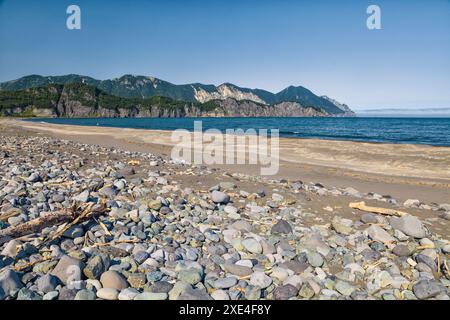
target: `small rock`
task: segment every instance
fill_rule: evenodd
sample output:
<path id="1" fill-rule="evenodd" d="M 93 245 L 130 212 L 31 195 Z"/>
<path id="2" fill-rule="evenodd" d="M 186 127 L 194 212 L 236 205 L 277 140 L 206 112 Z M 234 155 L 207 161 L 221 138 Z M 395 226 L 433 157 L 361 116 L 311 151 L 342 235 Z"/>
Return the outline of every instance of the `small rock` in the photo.
<path id="1" fill-rule="evenodd" d="M 415 238 L 425 238 L 428 232 L 427 231 L 420 220 L 416 217 L 409 215 L 401 217 L 392 217 L 389 222 L 392 227 L 401 231 L 405 234 Z"/>
<path id="2" fill-rule="evenodd" d="M 9 269 L 5 269 L 7 270 L 0 271 L 0 299 L 4 299 L 5 297 L 10 296 L 12 297 L 16 295 L 19 290 L 23 287 L 23 285 L 18 276 L 17 273 Z"/>
<path id="3" fill-rule="evenodd" d="M 290 224 L 286 221 L 284 220 L 280 220 L 272 227 L 271 232 L 273 234 L 287 234 L 292 233 L 292 228 Z"/>
<path id="4" fill-rule="evenodd" d="M 183 282 L 193 285 L 194 285 L 201 281 L 202 280 L 202 276 L 200 272 L 197 269 L 192 268 L 185 270 L 181 270 L 178 275 L 178 279 Z"/>
<path id="5" fill-rule="evenodd" d="M 271 285 L 273 281 L 272 279 L 263 272 L 257 271 L 258 272 L 254 272 L 251 277 L 249 283 L 254 286 L 256 286 L 262 289 L 264 289 Z"/>
<path id="6" fill-rule="evenodd" d="M 251 275 L 253 272 L 253 270 L 252 269 L 248 267 L 230 263 L 225 263 L 224 266 L 225 271 L 234 275 L 236 275 L 240 277 L 243 277 Z"/>
<path id="7" fill-rule="evenodd" d="M 262 253 L 262 247 L 260 243 L 256 240 L 252 238 L 248 238 L 244 240 L 243 239 L 242 244 L 246 250 L 252 253 L 253 253 L 257 254 Z"/>
<path id="8" fill-rule="evenodd" d="M 89 197 L 89 190 L 86 190 L 77 195 L 78 196 L 73 197 L 73 200 L 78 202 L 85 203 L 88 201 Z"/>
<path id="9" fill-rule="evenodd" d="M 413 253 L 411 251 L 407 245 L 399 244 L 393 248 L 393 253 L 398 256 L 403 257 L 409 256 Z"/>
<path id="10" fill-rule="evenodd" d="M 230 197 L 226 194 L 223 192 L 214 190 L 211 194 L 212 201 L 216 203 L 221 203 L 226 204 L 230 201 Z"/>
<path id="11" fill-rule="evenodd" d="M 63 284 L 67 285 L 69 281 L 77 281 L 81 280 L 82 270 L 84 266 L 83 262 L 79 260 L 66 255 L 63 255 L 51 273 L 53 275 L 57 277 Z"/>
<path id="12" fill-rule="evenodd" d="M 230 300 L 230 298 L 227 292 L 223 290 L 215 290 L 215 291 L 211 293 L 211 297 L 215 300 L 223 301 Z"/>
<path id="13" fill-rule="evenodd" d="M 375 241 L 376 241 L 384 243 L 390 243 L 395 242 L 395 238 L 394 238 L 382 228 L 376 225 L 371 225 L 367 230 L 369 237 Z"/>
<path id="14" fill-rule="evenodd" d="M 120 300 L 134 300 L 134 299 L 139 293 L 139 291 L 133 288 L 125 288 L 119 293 L 118 298 Z"/>
<path id="15" fill-rule="evenodd" d="M 20 241 L 13 239 L 14 240 L 10 240 L 5 246 L 1 253 L 1 255 L 8 257 L 14 258 L 18 255 L 21 250 L 21 246 L 22 244 Z"/>
<path id="16" fill-rule="evenodd" d="M 440 285 L 437 281 L 433 280 L 421 280 L 413 286 L 413 291 L 417 298 L 422 299 L 426 299 L 434 297 L 438 295 L 441 291 L 442 290 Z"/>
<path id="17" fill-rule="evenodd" d="M 159 293 L 147 292 L 143 292 L 145 293 L 141 293 L 135 296 L 134 300 L 165 300 L 168 298 L 168 294 L 166 293 Z"/>
<path id="18" fill-rule="evenodd" d="M 360 219 L 363 223 L 367 224 L 371 224 L 378 223 L 378 219 L 377 218 L 374 214 L 370 213 L 364 213 L 361 217 Z"/>
<path id="19" fill-rule="evenodd" d="M 227 278 L 222 278 L 215 281 L 213 285 L 215 289 L 227 289 L 234 286 L 238 283 L 238 280 L 234 277 L 225 277 Z"/>
<path id="20" fill-rule="evenodd" d="M 100 278 L 100 281 L 103 287 L 104 288 L 108 288 L 115 289 L 119 291 L 128 287 L 128 284 L 125 278 L 119 272 L 110 270 L 103 273 Z"/>
<path id="21" fill-rule="evenodd" d="M 307 258 L 310 265 L 314 267 L 320 267 L 323 265 L 324 261 L 321 255 L 316 252 L 308 252 L 307 254 Z"/>
<path id="22" fill-rule="evenodd" d="M 274 290 L 273 295 L 273 296 L 275 300 L 288 300 L 288 299 L 296 296 L 297 295 L 299 290 L 294 286 L 290 284 L 279 286 Z"/>
<path id="23" fill-rule="evenodd" d="M 75 296 L 74 300 L 96 300 L 96 293 L 90 290 L 85 289 L 81 289 L 83 290 L 78 291 Z"/>
<path id="24" fill-rule="evenodd" d="M 338 281 L 336 284 L 335 289 L 340 293 L 345 296 L 350 296 L 355 290 L 355 288 L 353 286 L 348 283 L 344 281 Z"/>
<path id="25" fill-rule="evenodd" d="M 39 278 L 37 281 L 38 290 L 43 293 L 47 293 L 55 290 L 58 285 L 58 279 L 54 276 L 50 274 L 48 274 Z"/>
<path id="26" fill-rule="evenodd" d="M 118 290 L 111 288 L 101 288 L 101 289 L 97 291 L 97 297 L 106 300 L 117 300 L 118 298 L 119 293 Z"/>
<path id="27" fill-rule="evenodd" d="M 419 207 L 421 203 L 419 200 L 415 199 L 410 199 L 406 200 L 403 204 L 405 207 Z"/>
<path id="28" fill-rule="evenodd" d="M 340 218 L 336 216 L 335 216 L 332 221 L 331 223 L 334 230 L 339 233 L 346 235 L 349 235 L 352 231 L 353 229 L 349 226 L 344 224 Z"/>

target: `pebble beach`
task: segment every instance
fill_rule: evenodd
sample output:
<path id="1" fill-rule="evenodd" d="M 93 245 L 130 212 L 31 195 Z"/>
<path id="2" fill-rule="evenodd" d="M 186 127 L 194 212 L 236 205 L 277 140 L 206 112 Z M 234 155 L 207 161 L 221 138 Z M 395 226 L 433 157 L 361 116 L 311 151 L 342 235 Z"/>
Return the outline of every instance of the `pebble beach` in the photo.
<path id="1" fill-rule="evenodd" d="M 358 190 L 356 186 L 341 187 L 325 185 L 318 181 L 264 177 L 225 169 L 186 164 L 159 153 L 131 151 L 124 148 L 84 143 L 65 138 L 23 130 L 13 126 L 2 125 L 0 140 L 0 300 L 221 300 L 383 300 L 450 299 L 450 197 L 438 197 L 441 201 L 411 198 L 402 200 L 385 193 Z M 386 214 L 352 208 L 349 204 L 361 202 L 368 206 L 391 210 Z"/>

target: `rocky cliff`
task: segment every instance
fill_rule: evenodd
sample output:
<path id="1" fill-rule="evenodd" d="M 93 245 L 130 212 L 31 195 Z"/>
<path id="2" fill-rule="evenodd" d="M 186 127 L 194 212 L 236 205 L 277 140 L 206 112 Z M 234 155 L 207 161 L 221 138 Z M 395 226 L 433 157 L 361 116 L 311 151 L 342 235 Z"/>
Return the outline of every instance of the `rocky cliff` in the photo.
<path id="1" fill-rule="evenodd" d="M 67 117 L 71 118 L 94 117 L 300 117 L 333 116 L 319 107 L 304 106 L 296 102 L 283 102 L 270 105 L 250 100 L 241 100 L 232 94 L 228 98 L 216 100 L 208 100 L 204 102 L 189 102 L 174 100 L 169 98 L 155 96 L 147 99 L 137 98 L 127 98 L 112 96 L 94 87 L 80 83 L 73 83 L 64 85 L 53 84 L 46 87 L 39 87 L 13 91 L 0 90 L 0 115 L 5 116 L 34 117 Z"/>
<path id="2" fill-rule="evenodd" d="M 0 84 L 0 91 L 15 91 L 58 84 L 63 85 L 79 83 L 94 87 L 107 94 L 123 98 L 135 98 L 146 99 L 154 97 L 166 97 L 177 101 L 189 103 L 203 103 L 220 100 L 233 99 L 240 102 L 251 101 L 257 104 L 271 106 L 287 103 L 293 103 L 311 109 L 321 109 L 325 114 L 338 116 L 354 114 L 349 108 L 343 109 L 340 103 L 325 96 L 319 97 L 303 86 L 290 86 L 278 93 L 274 93 L 260 89 L 243 88 L 230 83 L 225 83 L 218 86 L 198 83 L 176 85 L 154 77 L 127 75 L 115 79 L 99 80 L 89 77 L 71 74 L 73 75 L 43 77 L 38 75 L 32 75 Z M 282 111 L 290 114 L 305 113 L 297 110 L 295 104 L 289 106 L 293 111 Z M 267 112 L 279 112 L 265 109 L 256 113 Z"/>

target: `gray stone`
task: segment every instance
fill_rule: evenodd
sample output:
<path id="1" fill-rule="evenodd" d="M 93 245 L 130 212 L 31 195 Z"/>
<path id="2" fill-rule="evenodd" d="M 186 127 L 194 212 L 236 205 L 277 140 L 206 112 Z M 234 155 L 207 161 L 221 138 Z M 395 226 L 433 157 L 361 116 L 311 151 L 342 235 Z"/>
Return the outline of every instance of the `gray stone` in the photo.
<path id="1" fill-rule="evenodd" d="M 341 281 L 339 280 L 336 284 L 335 289 L 340 293 L 345 296 L 349 296 L 355 291 L 355 287 L 348 283 L 349 282 Z"/>
<path id="2" fill-rule="evenodd" d="M 81 290 L 76 293 L 74 300 L 96 300 L 96 293 L 90 290 L 84 289 Z"/>
<path id="3" fill-rule="evenodd" d="M 367 224 L 371 224 L 378 223 L 378 219 L 377 218 L 374 214 L 370 213 L 365 213 L 361 216 L 360 220 L 365 223 Z"/>
<path id="4" fill-rule="evenodd" d="M 118 298 L 120 300 L 134 300 L 135 297 L 140 293 L 137 289 L 131 288 L 128 288 L 124 289 L 119 293 Z"/>
<path id="5" fill-rule="evenodd" d="M 81 237 L 84 235 L 84 230 L 82 226 L 78 225 L 74 225 L 64 232 L 63 236 L 69 238 L 73 239 Z"/>
<path id="6" fill-rule="evenodd" d="M 41 179 L 40 175 L 37 173 L 32 173 L 26 180 L 28 181 L 26 182 L 34 183 L 40 181 Z"/>
<path id="7" fill-rule="evenodd" d="M 272 279 L 263 272 L 257 271 L 258 272 L 254 272 L 251 277 L 249 283 L 254 286 L 256 286 L 262 289 L 264 289 L 271 285 L 273 281 Z"/>
<path id="8" fill-rule="evenodd" d="M 43 293 L 47 293 L 55 290 L 59 283 L 58 279 L 54 276 L 50 274 L 48 274 L 39 278 L 37 281 L 38 290 Z"/>
<path id="9" fill-rule="evenodd" d="M 378 241 L 384 243 L 391 243 L 395 242 L 395 238 L 394 238 L 382 228 L 376 225 L 371 225 L 367 230 L 369 237 L 375 241 Z"/>
<path id="10" fill-rule="evenodd" d="M 77 281 L 81 280 L 82 270 L 84 266 L 83 262 L 79 260 L 66 255 L 63 255 L 51 273 L 53 275 L 57 277 L 63 284 L 67 285 L 69 280 L 72 281 Z"/>
<path id="11" fill-rule="evenodd" d="M 156 293 L 168 293 L 173 289 L 173 285 L 170 283 L 166 281 L 158 281 L 154 283 L 145 291 Z"/>
<path id="12" fill-rule="evenodd" d="M 432 271 L 436 272 L 437 270 L 437 265 L 434 259 L 426 255 L 422 254 L 418 254 L 415 258 L 417 263 L 422 263 L 428 266 Z"/>
<path id="13" fill-rule="evenodd" d="M 262 247 L 260 243 L 255 239 L 251 238 L 249 238 L 242 241 L 242 245 L 244 246 L 246 250 L 252 253 L 256 253 L 257 254 L 262 253 Z"/>
<path id="14" fill-rule="evenodd" d="M 165 300 L 168 298 L 168 294 L 166 293 L 161 293 L 147 292 L 143 292 L 145 293 L 141 293 L 135 296 L 134 300 Z"/>
<path id="15" fill-rule="evenodd" d="M 210 296 L 203 290 L 199 289 L 195 289 L 189 286 L 188 285 L 181 293 L 178 297 L 177 300 L 212 300 L 211 296 Z"/>
<path id="16" fill-rule="evenodd" d="M 199 270 L 192 268 L 185 270 L 181 270 L 178 275 L 178 279 L 183 282 L 193 285 L 194 285 L 201 281 L 202 279 L 202 275 L 200 271 L 199 273 Z"/>
<path id="17" fill-rule="evenodd" d="M 67 287 L 62 287 L 59 293 L 58 299 L 61 300 L 74 300 L 78 290 L 71 288 Z"/>
<path id="18" fill-rule="evenodd" d="M 274 290 L 273 294 L 273 298 L 276 300 L 287 300 L 290 298 L 295 297 L 298 293 L 299 290 L 294 286 L 290 284 L 279 286 Z"/>
<path id="19" fill-rule="evenodd" d="M 237 278 L 233 277 L 225 277 L 227 278 L 222 278 L 215 281 L 213 285 L 215 289 L 227 289 L 236 285 L 238 282 Z"/>
<path id="20" fill-rule="evenodd" d="M 216 203 L 220 203 L 227 204 L 230 200 L 230 199 L 229 195 L 228 195 L 223 192 L 217 191 L 213 191 L 211 194 L 212 201 Z"/>
<path id="21" fill-rule="evenodd" d="M 334 230 L 339 233 L 346 235 L 348 235 L 353 231 L 352 227 L 348 226 L 342 222 L 342 219 L 336 216 L 335 216 L 332 221 L 331 223 Z"/>
<path id="22" fill-rule="evenodd" d="M 42 297 L 35 292 L 30 290 L 30 289 L 23 287 L 25 288 L 20 289 L 17 295 L 17 300 L 42 300 Z"/>
<path id="23" fill-rule="evenodd" d="M 8 257 L 14 258 L 18 255 L 21 250 L 21 246 L 22 244 L 20 241 L 13 239 L 14 240 L 10 240 L 5 246 L 1 253 L 1 255 Z"/>
<path id="24" fill-rule="evenodd" d="M 407 245 L 399 244 L 393 248 L 393 253 L 398 256 L 403 257 L 409 256 L 413 253 L 411 251 Z"/>
<path id="25" fill-rule="evenodd" d="M 17 293 L 23 286 L 22 282 L 21 282 L 17 273 L 9 269 L 5 269 L 7 270 L 0 271 L 0 300 L 3 299 L 8 296 L 14 297 Z"/>
<path id="26" fill-rule="evenodd" d="M 415 238 L 423 238 L 427 237 L 428 232 L 420 220 L 416 217 L 409 215 L 401 217 L 392 217 L 390 220 L 390 225 L 395 229 L 399 230 L 405 234 Z"/>
<path id="27" fill-rule="evenodd" d="M 254 271 L 250 268 L 246 266 L 243 266 L 227 262 L 227 263 L 224 264 L 224 267 L 225 271 L 234 275 L 236 275 L 240 277 L 244 277 L 252 274 L 253 272 Z"/>
<path id="28" fill-rule="evenodd" d="M 117 300 L 118 298 L 119 293 L 118 290 L 111 288 L 102 288 L 96 292 L 97 296 L 97 297 L 106 300 Z"/>
<path id="29" fill-rule="evenodd" d="M 292 233 L 292 228 L 290 224 L 287 221 L 283 220 L 279 220 L 271 229 L 271 233 L 274 234 L 287 234 Z"/>
<path id="30" fill-rule="evenodd" d="M 230 300 L 230 298 L 227 292 L 224 290 L 218 289 L 220 290 L 215 290 L 215 291 L 211 293 L 211 297 L 215 300 L 223 301 L 228 300 Z"/>
<path id="31" fill-rule="evenodd" d="M 57 291 L 53 291 L 46 293 L 42 298 L 42 300 L 56 300 L 58 298 L 59 292 Z"/>
<path id="32" fill-rule="evenodd" d="M 89 197 L 89 190 L 86 190 L 77 195 L 78 196 L 73 197 L 73 200 L 78 202 L 85 203 L 88 201 Z"/>
<path id="33" fill-rule="evenodd" d="M 324 261 L 322 257 L 319 253 L 315 252 L 308 252 L 307 254 L 307 258 L 310 265 L 314 267 L 320 267 L 323 265 Z"/>
<path id="34" fill-rule="evenodd" d="M 410 199 L 406 200 L 403 204 L 405 207 L 419 207 L 421 203 L 419 200 L 415 199 Z"/>
<path id="35" fill-rule="evenodd" d="M 442 289 L 440 285 L 437 281 L 433 280 L 421 280 L 413 286 L 413 291 L 415 295 L 418 299 L 427 299 L 435 297 L 442 291 Z"/>

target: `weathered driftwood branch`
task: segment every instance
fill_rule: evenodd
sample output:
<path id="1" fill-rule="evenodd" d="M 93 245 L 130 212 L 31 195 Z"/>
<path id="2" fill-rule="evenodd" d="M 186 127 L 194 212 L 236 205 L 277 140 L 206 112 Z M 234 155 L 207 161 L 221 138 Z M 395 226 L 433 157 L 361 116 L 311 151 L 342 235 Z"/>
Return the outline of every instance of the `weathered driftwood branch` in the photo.
<path id="1" fill-rule="evenodd" d="M 14 238 L 19 237 L 33 233 L 36 233 L 47 227 L 67 222 L 73 220 L 74 216 L 73 212 L 70 210 L 59 212 L 53 212 L 41 217 L 32 220 L 15 226 L 11 226 L 3 230 L 0 230 L 0 244 L 3 238 Z"/>
<path id="2" fill-rule="evenodd" d="M 19 215 L 21 212 L 22 211 L 16 208 L 14 208 L 10 210 L 7 213 L 0 215 L 0 221 L 6 221 L 11 217 L 13 217 Z"/>
<path id="3" fill-rule="evenodd" d="M 374 207 L 366 206 L 365 202 L 354 202 L 349 204 L 350 209 L 351 208 L 356 209 L 363 211 L 382 214 L 386 215 L 403 216 L 408 215 L 408 213 L 406 212 L 401 211 L 393 209 L 377 207 Z"/>
<path id="4" fill-rule="evenodd" d="M 105 212 L 105 207 L 103 206 L 92 211 L 93 204 L 90 204 L 85 207 L 81 208 L 81 212 L 75 209 L 68 209 L 64 211 L 53 212 L 16 226 L 11 226 L 3 230 L 0 230 L 0 244 L 5 242 L 12 238 L 15 238 L 39 232 L 44 228 L 69 222 L 65 227 L 57 232 L 49 239 L 45 241 L 52 240 L 60 236 L 73 225 L 82 222 Z"/>

